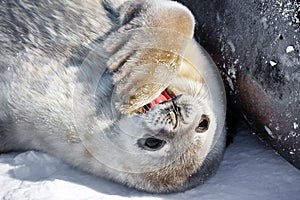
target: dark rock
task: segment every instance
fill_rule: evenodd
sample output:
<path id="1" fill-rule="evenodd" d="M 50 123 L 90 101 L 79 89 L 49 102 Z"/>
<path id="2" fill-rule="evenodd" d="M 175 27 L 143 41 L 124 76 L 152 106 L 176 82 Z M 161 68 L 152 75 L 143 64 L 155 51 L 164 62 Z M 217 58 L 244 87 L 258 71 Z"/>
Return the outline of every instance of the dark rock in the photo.
<path id="1" fill-rule="evenodd" d="M 232 122 L 237 118 L 237 112 L 241 112 L 255 132 L 275 149 L 279 153 L 292 164 L 300 169 L 300 0 L 253 0 L 249 1 L 211 0 L 194 1 L 190 0 L 179 0 L 185 5 L 191 9 L 195 16 L 197 21 L 195 36 L 199 42 L 211 55 L 221 71 L 227 90 L 229 99 L 228 116 Z"/>

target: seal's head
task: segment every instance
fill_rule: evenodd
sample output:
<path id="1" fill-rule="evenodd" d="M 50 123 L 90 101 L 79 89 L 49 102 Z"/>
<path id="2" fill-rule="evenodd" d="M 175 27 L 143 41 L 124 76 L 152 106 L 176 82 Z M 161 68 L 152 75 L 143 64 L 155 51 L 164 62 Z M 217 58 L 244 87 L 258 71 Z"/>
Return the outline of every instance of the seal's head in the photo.
<path id="1" fill-rule="evenodd" d="M 201 183 L 214 173 L 222 157 L 224 148 L 225 94 L 223 85 L 215 65 L 207 54 L 192 38 L 194 23 L 193 15 L 187 9 L 178 3 L 167 1 L 145 1 L 126 5 L 119 9 L 129 12 L 132 18 L 126 18 L 126 24 L 110 35 L 103 45 L 109 53 L 107 64 L 110 70 L 97 82 L 99 88 L 107 87 L 106 76 L 112 75 L 113 84 L 110 89 L 105 89 L 96 90 L 102 105 L 95 123 L 103 125 L 91 125 L 88 132 L 92 130 L 95 134 L 83 135 L 81 138 L 88 151 L 93 155 L 95 159 L 106 166 L 110 178 L 141 190 L 152 192 L 168 192 L 181 191 Z M 107 114 L 107 110 L 103 109 L 103 105 L 109 105 L 111 114 Z M 111 102 L 106 104 L 103 96 L 108 96 Z M 166 22 L 165 17 L 173 18 Z M 160 22 L 155 14 L 159 15 Z M 180 21 L 181 25 L 175 23 Z"/>
<path id="2" fill-rule="evenodd" d="M 214 173 L 222 157 L 224 148 L 224 132 L 225 105 L 224 92 L 220 78 L 217 74 L 215 66 L 199 46 L 195 44 L 189 46 L 188 54 L 183 60 L 175 76 L 167 87 L 158 96 L 151 99 L 144 105 L 138 108 L 136 113 L 127 115 L 123 115 L 118 126 L 120 133 L 114 139 L 114 143 L 125 150 L 120 159 L 120 165 L 123 171 L 128 172 L 132 178 L 129 184 L 140 189 L 155 192 L 162 192 L 179 191 L 198 185 Z"/>

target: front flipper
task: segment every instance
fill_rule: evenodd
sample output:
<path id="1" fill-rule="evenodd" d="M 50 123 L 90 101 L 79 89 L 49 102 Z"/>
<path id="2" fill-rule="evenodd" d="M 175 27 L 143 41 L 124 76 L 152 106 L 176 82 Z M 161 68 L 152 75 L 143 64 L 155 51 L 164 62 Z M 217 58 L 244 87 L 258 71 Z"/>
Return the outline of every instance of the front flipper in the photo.
<path id="1" fill-rule="evenodd" d="M 153 1 L 131 1 L 127 2 L 119 8 L 121 23 L 120 27 L 108 37 L 104 44 L 104 48 L 111 55 L 108 60 L 107 64 L 109 68 L 114 74 L 113 78 L 115 86 L 114 97 L 114 102 L 118 110 L 123 113 L 132 113 L 155 98 L 164 90 L 168 87 L 173 77 L 175 77 L 182 60 L 186 47 L 192 39 L 194 27 L 194 18 L 187 8 L 176 2 L 152 0 Z"/>

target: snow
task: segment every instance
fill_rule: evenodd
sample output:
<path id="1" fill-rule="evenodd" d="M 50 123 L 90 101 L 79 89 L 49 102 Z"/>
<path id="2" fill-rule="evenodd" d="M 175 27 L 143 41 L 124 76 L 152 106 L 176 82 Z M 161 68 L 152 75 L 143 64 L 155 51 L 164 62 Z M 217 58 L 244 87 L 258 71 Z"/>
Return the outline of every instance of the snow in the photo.
<path id="1" fill-rule="evenodd" d="M 300 193 L 300 172 L 274 152 L 271 148 L 267 146 L 248 130 L 239 130 L 233 144 L 228 147 L 223 161 L 216 175 L 205 184 L 182 193 L 165 195 L 156 195 L 140 192 L 85 173 L 75 169 L 65 164 L 59 160 L 41 152 L 30 151 L 17 153 L 0 154 L 0 199 L 7 200 L 32 199 L 57 200 L 62 199 L 66 200 L 70 199 L 91 199 L 117 200 L 131 199 L 135 200 L 144 199 L 179 199 L 230 200 L 239 199 L 248 200 L 253 199 L 262 200 L 299 199 Z"/>
<path id="2" fill-rule="evenodd" d="M 286 51 L 286 53 L 289 53 L 294 51 L 294 47 L 290 45 L 291 46 L 287 46 Z"/>
<path id="3" fill-rule="evenodd" d="M 272 60 L 269 62 L 272 67 L 277 65 L 278 64 L 274 61 Z"/>
<path id="4" fill-rule="evenodd" d="M 265 129 L 269 136 L 271 136 L 273 139 L 275 136 L 270 129 L 266 126 L 264 126 Z"/>
<path id="5" fill-rule="evenodd" d="M 295 122 L 293 122 L 293 128 L 296 129 L 300 126 Z"/>

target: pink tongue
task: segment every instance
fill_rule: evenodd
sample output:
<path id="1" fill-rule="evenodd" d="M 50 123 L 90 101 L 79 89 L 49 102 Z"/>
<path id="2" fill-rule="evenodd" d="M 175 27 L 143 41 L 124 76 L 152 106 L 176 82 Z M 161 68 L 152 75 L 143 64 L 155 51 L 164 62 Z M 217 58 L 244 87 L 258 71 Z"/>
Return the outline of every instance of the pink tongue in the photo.
<path id="1" fill-rule="evenodd" d="M 151 108 L 156 105 L 167 100 L 171 99 L 171 98 L 167 92 L 165 91 L 163 91 L 160 95 L 149 104 Z"/>

